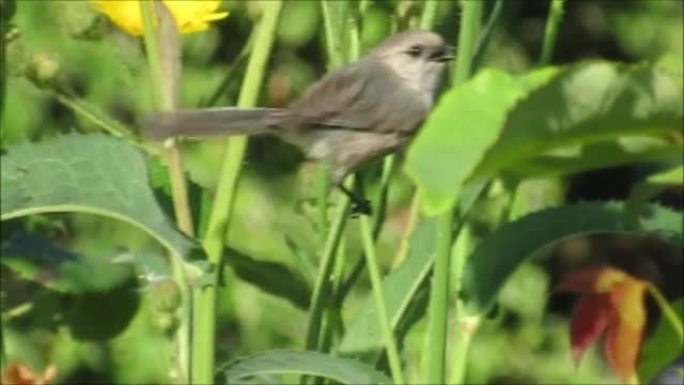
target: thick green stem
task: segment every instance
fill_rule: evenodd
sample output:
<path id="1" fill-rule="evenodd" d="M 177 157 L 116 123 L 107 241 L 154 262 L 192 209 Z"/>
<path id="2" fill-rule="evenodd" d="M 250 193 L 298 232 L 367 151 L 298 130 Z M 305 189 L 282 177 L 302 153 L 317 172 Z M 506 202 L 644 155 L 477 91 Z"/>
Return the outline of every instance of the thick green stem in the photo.
<path id="1" fill-rule="evenodd" d="M 545 66 L 550 64 L 554 46 L 556 41 L 559 26 L 563 11 L 564 0 L 552 0 L 548 17 L 546 22 L 544 38 L 541 55 L 539 61 L 539 66 Z"/>
<path id="2" fill-rule="evenodd" d="M 154 96 L 155 105 L 158 110 L 169 111 L 177 108 L 178 98 L 178 82 L 180 75 L 180 37 L 173 17 L 162 2 L 140 2 L 141 12 L 143 20 L 144 39 Z M 191 356 L 189 352 L 190 340 L 190 326 L 192 315 L 192 308 L 190 291 L 184 263 L 172 258 L 174 277 L 182 293 L 184 308 L 176 335 L 177 345 L 177 363 L 178 369 L 175 377 L 180 383 L 187 382 L 191 365 Z M 167 152 L 169 173 L 175 217 L 180 229 L 191 237 L 194 231 L 191 218 L 190 209 L 180 153 L 174 140 Z M 155 14 L 159 20 L 159 30 L 154 26 Z"/>
<path id="3" fill-rule="evenodd" d="M 427 371 L 425 375 L 426 383 L 444 383 L 445 377 L 446 333 L 448 321 L 448 303 L 449 281 L 453 216 L 451 210 L 438 217 L 438 241 L 433 274 L 433 281 L 428 318 Z M 480 25 L 482 9 L 482 2 L 476 1 L 463 1 L 458 46 L 453 82 L 455 86 L 464 81 L 470 76 L 472 68 L 472 61 L 476 46 Z M 466 357 L 469 339 L 460 334 L 458 336 L 460 349 L 455 352 L 457 357 Z M 459 281 L 454 283 L 459 287 L 462 274 L 459 272 L 456 277 Z M 461 266 L 465 266 L 465 260 L 459 262 Z M 456 317 L 464 317 L 463 311 Z"/>
<path id="4" fill-rule="evenodd" d="M 203 245 L 213 269 L 213 284 L 195 287 L 194 299 L 193 346 L 193 363 L 191 375 L 192 383 L 205 384 L 214 382 L 214 353 L 216 310 L 216 291 L 220 275 L 225 235 L 231 218 L 236 189 L 247 142 L 244 135 L 228 139 L 216 192 L 205 235 L 203 241 Z M 267 2 L 260 20 L 253 50 L 250 56 L 243 84 L 238 101 L 239 107 L 250 107 L 256 104 L 273 42 L 280 11 L 282 7 L 282 0 Z"/>
<path id="5" fill-rule="evenodd" d="M 426 358 L 427 366 L 425 382 L 437 384 L 444 383 L 445 375 L 446 342 L 448 317 L 449 268 L 452 230 L 452 216 L 449 211 L 438 218 L 438 233 L 437 248 L 433 270 L 430 303 L 428 318 L 428 341 Z"/>
<path id="6" fill-rule="evenodd" d="M 360 220 L 360 228 L 363 246 L 370 279 L 380 326 L 394 384 L 403 384 L 405 383 L 401 366 L 399 355 L 392 328 L 388 317 L 382 289 L 382 284 L 377 261 L 370 220 L 367 216 L 363 216 Z"/>

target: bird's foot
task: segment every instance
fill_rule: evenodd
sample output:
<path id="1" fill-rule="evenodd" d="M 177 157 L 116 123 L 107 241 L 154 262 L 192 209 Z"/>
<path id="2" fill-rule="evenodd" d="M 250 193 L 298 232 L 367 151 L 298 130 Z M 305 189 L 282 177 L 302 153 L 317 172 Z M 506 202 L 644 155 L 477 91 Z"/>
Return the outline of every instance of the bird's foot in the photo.
<path id="1" fill-rule="evenodd" d="M 351 203 L 351 207 L 350 214 L 352 218 L 356 218 L 360 215 L 372 215 L 372 206 L 370 201 L 362 196 L 353 192 L 349 190 L 340 184 L 339 189 L 350 199 Z"/>
<path id="2" fill-rule="evenodd" d="M 372 215 L 372 208 L 371 203 L 368 199 L 356 197 L 359 199 L 352 199 L 352 203 L 351 207 L 350 214 L 352 218 L 356 218 L 361 215 L 365 215 L 369 216 Z"/>

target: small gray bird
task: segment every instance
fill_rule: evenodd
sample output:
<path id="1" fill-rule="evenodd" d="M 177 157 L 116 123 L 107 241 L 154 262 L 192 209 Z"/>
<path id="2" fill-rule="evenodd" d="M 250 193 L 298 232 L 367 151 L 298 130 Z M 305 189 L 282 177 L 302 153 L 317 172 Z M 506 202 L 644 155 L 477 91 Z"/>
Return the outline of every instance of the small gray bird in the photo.
<path id="1" fill-rule="evenodd" d="M 182 111 L 157 115 L 147 119 L 144 125 L 144 135 L 150 139 L 160 139 L 179 136 L 192 138 L 220 135 L 241 135 L 272 134 L 301 148 L 308 158 L 327 162 L 331 167 L 331 179 L 354 203 L 354 212 L 370 213 L 370 206 L 367 201 L 347 190 L 342 184 L 345 177 L 367 163 L 397 150 L 411 139 L 433 106 L 434 95 L 447 62 L 453 59 L 453 49 L 436 33 L 420 30 L 410 30 L 391 36 L 359 60 L 324 76 L 308 88 L 301 97 L 286 108 L 220 108 Z"/>

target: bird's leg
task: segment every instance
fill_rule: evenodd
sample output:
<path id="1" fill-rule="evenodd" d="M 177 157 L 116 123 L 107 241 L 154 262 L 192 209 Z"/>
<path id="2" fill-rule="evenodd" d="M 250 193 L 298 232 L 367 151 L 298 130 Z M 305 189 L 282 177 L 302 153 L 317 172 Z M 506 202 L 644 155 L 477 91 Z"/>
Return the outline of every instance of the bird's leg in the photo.
<path id="1" fill-rule="evenodd" d="M 347 189 L 344 185 L 340 183 L 338 187 L 350 200 L 352 202 L 351 211 L 351 217 L 357 217 L 361 214 L 371 216 L 372 212 L 371 202 L 360 194 L 351 190 Z"/>

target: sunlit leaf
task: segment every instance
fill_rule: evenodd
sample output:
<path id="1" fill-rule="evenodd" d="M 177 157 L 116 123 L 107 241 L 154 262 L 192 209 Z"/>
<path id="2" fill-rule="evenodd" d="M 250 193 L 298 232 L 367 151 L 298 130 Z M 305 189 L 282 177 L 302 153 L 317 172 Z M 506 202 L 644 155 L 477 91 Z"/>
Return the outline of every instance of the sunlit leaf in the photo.
<path id="1" fill-rule="evenodd" d="M 409 151 L 406 169 L 424 193 L 426 211 L 433 214 L 451 208 L 463 183 L 504 173 L 518 177 L 562 174 L 638 161 L 680 159 L 682 140 L 665 140 L 669 137 L 681 138 L 683 95 L 669 76 L 648 65 L 626 65 L 597 61 L 589 61 L 563 67 L 538 70 L 517 78 L 492 70 L 483 71 L 464 84 L 450 91 L 442 98 Z M 636 143 L 629 137 L 642 137 L 660 139 L 657 145 Z"/>
<path id="2" fill-rule="evenodd" d="M 555 74 L 557 70 L 546 68 L 519 78 L 515 78 L 499 70 L 488 69 L 482 71 L 470 80 L 448 92 L 442 97 L 408 152 L 406 164 L 407 173 L 414 179 L 424 194 L 424 200 L 427 210 L 432 213 L 443 210 L 454 204 L 459 190 L 464 182 L 481 161 L 485 151 L 496 141 L 510 109 L 531 89 L 539 86 Z"/>

